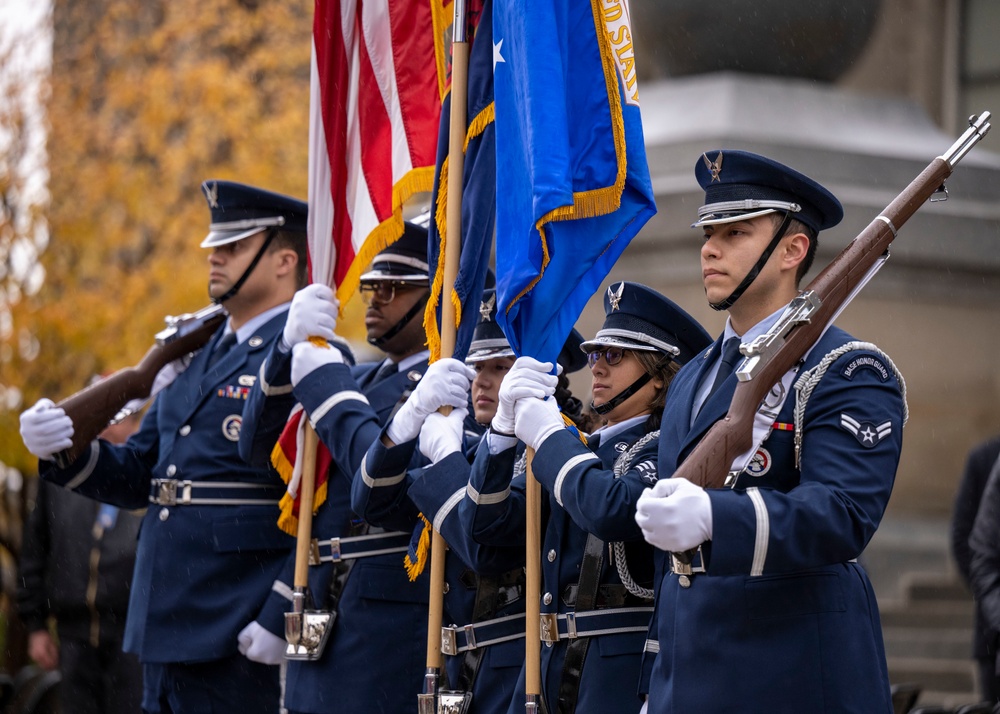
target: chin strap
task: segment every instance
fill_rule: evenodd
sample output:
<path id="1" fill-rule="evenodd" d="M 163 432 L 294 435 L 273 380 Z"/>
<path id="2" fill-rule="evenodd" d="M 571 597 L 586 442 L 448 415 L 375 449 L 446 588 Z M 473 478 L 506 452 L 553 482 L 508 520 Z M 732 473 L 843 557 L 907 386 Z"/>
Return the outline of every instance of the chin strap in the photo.
<path id="1" fill-rule="evenodd" d="M 610 412 L 629 398 L 644 386 L 652 379 L 652 375 L 648 373 L 644 373 L 627 388 L 617 395 L 603 404 L 598 406 L 591 399 L 590 406 L 593 411 L 599 415 L 603 416 Z"/>
<path id="2" fill-rule="evenodd" d="M 278 232 L 276 228 L 270 228 L 267 236 L 251 263 L 233 287 L 221 296 L 210 300 L 215 304 L 222 304 L 237 294 L 239 290 L 251 274 Z"/>
<path id="3" fill-rule="evenodd" d="M 765 249 L 758 260 L 735 290 L 723 301 L 709 304 L 712 309 L 719 311 L 728 310 L 739 298 L 756 278 L 770 257 L 779 242 L 784 235 L 792 219 L 791 213 L 785 212 L 783 221 L 778 228 L 769 244 Z"/>
<path id="4" fill-rule="evenodd" d="M 429 293 L 420 300 L 392 327 L 379 337 L 375 338 L 368 338 L 369 344 L 381 349 L 385 344 L 403 330 L 406 326 L 418 313 L 422 313 L 425 309 Z"/>

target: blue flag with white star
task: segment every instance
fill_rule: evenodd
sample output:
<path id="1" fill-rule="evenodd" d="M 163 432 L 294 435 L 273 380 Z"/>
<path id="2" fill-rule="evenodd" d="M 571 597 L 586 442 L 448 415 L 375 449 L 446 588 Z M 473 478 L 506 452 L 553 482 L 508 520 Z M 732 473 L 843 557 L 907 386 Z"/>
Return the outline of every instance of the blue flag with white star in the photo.
<path id="1" fill-rule="evenodd" d="M 496 0 L 493 10 L 493 52 L 497 162 L 496 257 L 498 320 L 516 353 L 554 362 L 574 323 L 627 245 L 655 211 L 641 124 L 627 0 Z"/>

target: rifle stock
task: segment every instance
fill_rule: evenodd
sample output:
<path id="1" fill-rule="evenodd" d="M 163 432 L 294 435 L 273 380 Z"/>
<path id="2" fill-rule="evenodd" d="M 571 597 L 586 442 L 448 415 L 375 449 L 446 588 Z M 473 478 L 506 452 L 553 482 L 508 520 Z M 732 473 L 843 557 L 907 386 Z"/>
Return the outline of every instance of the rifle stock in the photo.
<path id="1" fill-rule="evenodd" d="M 58 404 L 72 420 L 74 428 L 73 446 L 55 455 L 56 464 L 61 468 L 65 468 L 78 458 L 97 435 L 106 428 L 111 420 L 129 400 L 145 398 L 150 394 L 156 374 L 167 364 L 203 346 L 226 317 L 222 306 L 212 305 L 192 314 L 165 318 L 169 327 L 156 335 L 156 342 L 137 365 L 125 368 L 63 400 Z"/>
<path id="2" fill-rule="evenodd" d="M 955 166 L 990 129 L 988 111 L 977 117 L 970 118 L 970 127 L 948 151 L 933 160 L 807 287 L 797 298 L 816 306 L 805 318 L 792 324 L 776 348 L 760 354 L 752 354 L 738 373 L 740 380 L 726 416 L 714 424 L 672 475 L 685 478 L 705 488 L 720 488 L 726 486 L 731 463 L 752 446 L 753 421 L 758 407 L 771 389 L 820 337 L 827 325 L 847 302 L 873 266 L 886 254 L 900 227 L 932 196 L 943 189 Z"/>

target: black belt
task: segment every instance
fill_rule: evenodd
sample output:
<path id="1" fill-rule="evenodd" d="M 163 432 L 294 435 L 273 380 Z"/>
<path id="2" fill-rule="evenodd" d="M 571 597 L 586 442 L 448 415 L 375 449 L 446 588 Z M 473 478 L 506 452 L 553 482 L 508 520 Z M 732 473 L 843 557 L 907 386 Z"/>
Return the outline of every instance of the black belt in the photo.
<path id="1" fill-rule="evenodd" d="M 325 562 L 332 562 L 336 563 L 341 561 L 397 553 L 404 553 L 408 550 L 411 537 L 411 533 L 401 532 L 382 532 L 372 534 L 330 539 L 314 542 L 314 547 L 310 557 L 310 566 Z"/>
<path id="2" fill-rule="evenodd" d="M 560 640 L 605 635 L 647 631 L 654 608 L 650 607 L 619 608 L 572 613 L 542 613 L 541 618 L 541 639 L 545 642 L 556 642 Z"/>
<path id="3" fill-rule="evenodd" d="M 269 484 L 238 482 L 198 481 L 155 478 L 151 480 L 149 500 L 152 504 L 168 506 L 197 505 L 276 505 L 287 491 L 284 486 Z"/>
<path id="4" fill-rule="evenodd" d="M 444 654 L 452 655 L 503 642 L 519 639 L 525 637 L 525 616 L 523 612 L 463 626 L 441 627 L 441 649 Z"/>

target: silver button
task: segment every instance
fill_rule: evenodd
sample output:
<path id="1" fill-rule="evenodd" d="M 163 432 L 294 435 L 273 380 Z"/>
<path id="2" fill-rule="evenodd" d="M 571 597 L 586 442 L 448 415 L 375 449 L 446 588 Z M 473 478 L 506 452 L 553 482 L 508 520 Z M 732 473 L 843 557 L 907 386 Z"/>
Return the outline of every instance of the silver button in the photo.
<path id="1" fill-rule="evenodd" d="M 547 560 L 550 562 L 554 562 L 556 558 L 556 550 L 552 549 L 548 551 L 547 556 Z"/>
<path id="2" fill-rule="evenodd" d="M 445 594 L 449 593 L 450 589 L 450 584 L 446 582 L 443 585 L 443 593 Z"/>
<path id="3" fill-rule="evenodd" d="M 176 473 L 177 470 L 176 465 L 171 464 L 167 467 L 166 471 L 166 475 L 170 477 L 173 477 Z"/>
<path id="4" fill-rule="evenodd" d="M 683 588 L 688 588 L 691 586 L 691 582 L 690 578 L 686 575 L 682 575 L 678 577 L 679 585 Z"/>
<path id="5" fill-rule="evenodd" d="M 164 507 L 159 512 L 158 516 L 161 521 L 166 521 L 169 517 L 170 514 L 169 509 Z"/>
<path id="6" fill-rule="evenodd" d="M 187 436 L 191 431 L 191 426 L 189 425 L 183 425 L 179 430 L 179 434 L 182 436 Z"/>
<path id="7" fill-rule="evenodd" d="M 546 606 L 547 605 L 551 604 L 553 599 L 551 593 L 546 593 L 543 597 L 543 602 Z"/>

